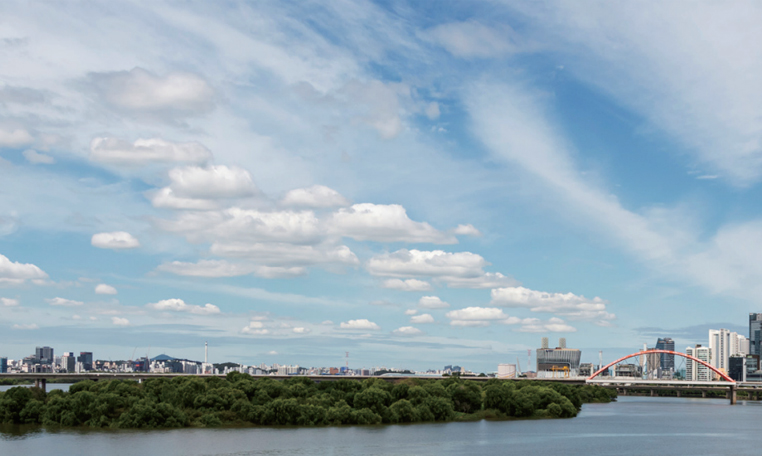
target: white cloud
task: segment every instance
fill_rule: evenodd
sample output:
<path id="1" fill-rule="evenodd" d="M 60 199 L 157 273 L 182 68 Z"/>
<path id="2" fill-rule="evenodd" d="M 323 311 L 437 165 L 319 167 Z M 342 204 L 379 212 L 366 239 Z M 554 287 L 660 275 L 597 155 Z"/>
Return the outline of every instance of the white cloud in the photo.
<path id="1" fill-rule="evenodd" d="M 24 157 L 29 163 L 36 164 L 55 164 L 56 160 L 52 157 L 48 155 L 38 152 L 32 149 L 27 149 L 22 153 Z"/>
<path id="2" fill-rule="evenodd" d="M 254 262 L 265 264 L 269 266 L 305 266 L 325 264 L 331 264 L 353 266 L 358 265 L 359 261 L 355 254 L 346 246 L 342 245 L 337 246 L 333 245 L 297 245 L 285 243 L 255 243 L 251 244 L 239 243 L 228 243 L 216 242 L 211 247 L 211 253 L 222 256 L 246 258 Z"/>
<path id="3" fill-rule="evenodd" d="M 244 265 L 221 260 L 201 260 L 196 263 L 183 262 L 177 261 L 162 264 L 157 267 L 158 270 L 184 276 L 205 277 L 215 278 L 222 277 L 231 277 L 247 275 L 253 272 L 255 266 L 249 265 Z"/>
<path id="4" fill-rule="evenodd" d="M 116 326 L 126 326 L 130 325 L 130 321 L 128 319 L 120 317 L 111 317 L 112 324 Z"/>
<path id="5" fill-rule="evenodd" d="M 446 302 L 441 300 L 438 296 L 425 296 L 421 297 L 418 303 L 419 307 L 430 309 L 436 309 L 447 308 L 451 305 Z"/>
<path id="6" fill-rule="evenodd" d="M 0 147 L 6 147 L 13 148 L 23 146 L 31 143 L 35 140 L 30 133 L 25 129 L 21 128 L 9 128 L 0 126 Z"/>
<path id="7" fill-rule="evenodd" d="M 488 264 L 480 255 L 469 252 L 448 253 L 440 250 L 430 251 L 424 251 L 402 249 L 392 253 L 387 253 L 373 257 L 367 262 L 367 269 L 373 275 L 394 277 L 425 276 L 442 278 L 455 277 L 474 278 L 483 275 L 482 268 Z"/>
<path id="8" fill-rule="evenodd" d="M 265 335 L 270 333 L 270 331 L 264 328 L 264 324 L 260 321 L 256 320 L 252 320 L 248 325 L 241 329 L 241 333 L 245 334 L 256 335 Z"/>
<path id="9" fill-rule="evenodd" d="M 428 291 L 432 289 L 431 284 L 425 281 L 414 279 L 409 279 L 405 280 L 399 279 L 388 279 L 383 282 L 383 288 L 393 289 L 397 290 L 406 291 L 412 291 L 416 292 L 421 291 Z"/>
<path id="10" fill-rule="evenodd" d="M 117 232 L 110 232 L 98 233 L 92 236 L 91 241 L 92 245 L 99 248 L 116 250 L 138 248 L 140 245 L 139 241 L 128 232 L 121 231 Z"/>
<path id="11" fill-rule="evenodd" d="M 268 355 L 278 355 L 278 352 L 273 350 L 267 352 Z"/>
<path id="12" fill-rule="evenodd" d="M 26 282 L 27 280 L 35 282 L 43 281 L 49 277 L 46 273 L 34 264 L 26 264 L 17 262 L 13 262 L 0 253 L 0 285 L 20 285 Z"/>
<path id="13" fill-rule="evenodd" d="M 116 289 L 112 286 L 105 284 L 98 284 L 95 288 L 95 294 L 115 295 L 118 293 Z"/>
<path id="14" fill-rule="evenodd" d="M 291 330 L 295 333 L 298 334 L 306 334 L 312 331 L 308 328 L 302 327 L 295 327 Z"/>
<path id="15" fill-rule="evenodd" d="M 519 36 L 505 24 L 498 30 L 494 29 L 475 21 L 466 22 L 456 22 L 438 25 L 422 33 L 423 37 L 439 44 L 454 56 L 464 58 L 487 58 L 498 57 L 520 51 L 520 47 L 516 42 Z"/>
<path id="16" fill-rule="evenodd" d="M 342 208 L 333 214 L 328 224 L 332 233 L 363 241 L 367 240 L 383 242 L 412 242 L 419 243 L 452 244 L 457 243 L 457 239 L 451 235 L 440 231 L 425 222 L 415 222 L 409 218 L 403 206 L 395 204 L 387 205 L 379 205 L 370 203 L 354 204 L 348 208 Z"/>
<path id="17" fill-rule="evenodd" d="M 552 293 L 537 291 L 522 287 L 494 288 L 491 293 L 492 299 L 490 304 L 499 306 L 528 308 L 534 312 L 545 312 L 565 316 L 571 319 L 604 322 L 615 319 L 615 315 L 606 311 L 607 302 L 598 297 L 591 299 L 569 293 Z"/>
<path id="18" fill-rule="evenodd" d="M 522 321 L 516 317 L 512 317 L 504 313 L 502 309 L 496 308 L 472 307 L 468 307 L 463 309 L 448 312 L 444 315 L 451 320 L 450 324 L 453 326 L 487 326 L 492 323 L 509 324 L 516 324 Z"/>
<path id="19" fill-rule="evenodd" d="M 271 279 L 276 278 L 292 278 L 306 275 L 307 272 L 306 268 L 297 266 L 292 267 L 274 266 L 260 266 L 262 265 L 254 267 L 254 275 L 259 277 Z"/>
<path id="20" fill-rule="evenodd" d="M 97 162 L 123 166 L 141 166 L 153 163 L 204 163 L 212 158 L 211 152 L 201 144 L 196 142 L 175 143 L 158 138 L 138 139 L 133 142 L 118 138 L 110 137 L 98 137 L 91 140 L 90 151 L 90 159 Z"/>
<path id="21" fill-rule="evenodd" d="M 0 306 L 7 307 L 14 307 L 19 306 L 19 301 L 16 299 L 0 297 Z"/>
<path id="22" fill-rule="evenodd" d="M 340 322 L 340 329 L 359 330 L 380 330 L 380 328 L 377 324 L 366 319 L 359 319 L 355 320 L 350 320 L 347 322 Z"/>
<path id="23" fill-rule="evenodd" d="M 15 324 L 11 327 L 16 330 L 34 330 L 39 329 L 39 326 L 36 324 Z"/>
<path id="24" fill-rule="evenodd" d="M 482 233 L 471 224 L 460 224 L 453 230 L 454 234 L 459 235 L 475 236 L 477 237 L 482 236 Z"/>
<path id="25" fill-rule="evenodd" d="M 334 190 L 328 187 L 320 185 L 315 185 L 311 187 L 296 189 L 288 191 L 280 203 L 285 206 L 307 208 L 325 208 L 346 206 L 350 204 L 350 201 Z"/>
<path id="26" fill-rule="evenodd" d="M 175 299 L 170 299 L 162 300 L 156 303 L 151 303 L 147 304 L 147 307 L 155 310 L 164 311 L 186 312 L 199 315 L 211 315 L 220 313 L 219 307 L 208 303 L 203 306 L 193 305 L 186 304 L 183 300 L 174 298 Z"/>
<path id="27" fill-rule="evenodd" d="M 212 165 L 205 167 L 191 166 L 173 169 L 169 171 L 169 177 L 171 182 L 169 187 L 174 195 L 181 198 L 204 199 L 235 198 L 244 197 L 255 195 L 258 191 L 252 180 L 250 173 L 245 169 L 233 166 L 229 167 L 222 165 Z"/>
<path id="28" fill-rule="evenodd" d="M 410 326 L 406 326 L 398 328 L 392 331 L 393 334 L 398 335 L 409 336 L 413 336 L 423 334 L 423 333 L 424 332 L 417 328 Z"/>
<path id="29" fill-rule="evenodd" d="M 187 115 L 207 112 L 214 108 L 214 91 L 205 80 L 194 74 L 177 72 L 168 74 L 164 76 L 157 76 L 141 68 L 134 68 L 133 70 L 108 73 L 91 73 L 90 78 L 96 89 L 107 103 L 113 107 L 121 110 L 148 113 L 174 113 Z"/>
<path id="30" fill-rule="evenodd" d="M 59 297 L 56 297 L 51 299 L 45 299 L 49 304 L 53 306 L 63 306 L 67 307 L 82 306 L 84 303 L 80 301 L 72 300 Z"/>
<path id="31" fill-rule="evenodd" d="M 176 196 L 170 187 L 165 187 L 157 190 L 146 192 L 146 194 L 155 208 L 191 210 L 213 210 L 218 208 L 218 204 L 216 201 L 205 199 L 185 198 Z"/>
<path id="32" fill-rule="evenodd" d="M 504 275 L 500 273 L 489 273 L 489 272 L 477 277 L 469 277 L 465 278 L 459 277 L 447 277 L 446 280 L 448 287 L 453 288 L 462 288 L 481 289 L 494 288 L 518 285 L 520 283 L 512 277 Z"/>
<path id="33" fill-rule="evenodd" d="M 577 329 L 567 324 L 561 319 L 553 317 L 546 321 L 542 321 L 535 318 L 529 318 L 521 320 L 521 326 L 518 331 L 525 332 L 539 333 L 554 332 L 576 332 Z"/>
<path id="34" fill-rule="evenodd" d="M 434 323 L 434 319 L 432 315 L 428 314 L 420 314 L 422 315 L 413 316 L 411 317 L 410 322 L 416 324 L 423 324 Z"/>
<path id="35" fill-rule="evenodd" d="M 414 309 L 409 309 L 404 311 L 404 314 L 410 316 L 410 315 L 414 315 L 418 313 L 418 310 Z"/>

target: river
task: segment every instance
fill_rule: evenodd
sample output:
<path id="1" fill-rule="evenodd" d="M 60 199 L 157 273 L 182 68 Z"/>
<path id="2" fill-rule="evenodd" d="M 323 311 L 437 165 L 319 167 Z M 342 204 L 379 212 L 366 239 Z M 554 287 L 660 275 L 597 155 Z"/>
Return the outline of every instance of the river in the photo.
<path id="1" fill-rule="evenodd" d="M 48 456 L 53 454 L 93 456 L 114 455 L 208 456 L 249 455 L 409 455 L 517 454 L 642 456 L 647 455 L 760 455 L 762 451 L 758 432 L 762 423 L 762 403 L 750 401 L 731 406 L 727 400 L 675 398 L 621 397 L 617 402 L 609 404 L 586 404 L 577 418 L 570 419 L 376 426 L 305 428 L 187 429 L 156 431 L 118 431 L 84 430 L 48 431 L 40 429 L 24 432 L 18 429 L 0 428 L 0 455 Z"/>

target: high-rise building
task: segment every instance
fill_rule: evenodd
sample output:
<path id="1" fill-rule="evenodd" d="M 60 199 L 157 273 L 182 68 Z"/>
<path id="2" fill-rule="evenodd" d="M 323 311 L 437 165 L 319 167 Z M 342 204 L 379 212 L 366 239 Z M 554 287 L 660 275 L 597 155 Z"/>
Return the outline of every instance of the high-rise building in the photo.
<path id="1" fill-rule="evenodd" d="M 2 357 L 1 359 L 0 357 L 0 373 L 7 373 L 7 359 L 6 357 Z"/>
<path id="2" fill-rule="evenodd" d="M 706 366 L 689 359 L 686 362 L 686 380 L 693 381 L 711 381 L 713 377 L 713 372 Z M 700 345 L 696 345 L 695 347 L 686 347 L 686 354 L 696 358 L 709 364 L 711 357 L 711 351 L 709 347 L 704 347 Z"/>
<path id="3" fill-rule="evenodd" d="M 580 349 L 560 348 L 561 342 L 559 339 L 559 347 L 554 349 L 542 348 L 536 350 L 537 378 L 548 378 L 566 376 L 575 377 L 579 375 L 581 353 Z M 542 344 L 547 343 L 547 338 L 542 338 Z"/>
<path id="4" fill-rule="evenodd" d="M 82 363 L 82 369 L 85 371 L 89 371 L 93 369 L 93 356 L 92 352 L 80 352 L 80 355 L 77 359 L 78 362 Z"/>
<path id="5" fill-rule="evenodd" d="M 711 351 L 712 358 L 711 363 L 714 367 L 725 372 L 729 372 L 729 358 L 733 355 L 744 355 L 748 353 L 746 338 L 743 336 L 725 329 L 718 330 L 709 330 L 709 347 Z"/>
<path id="6" fill-rule="evenodd" d="M 36 361 L 41 364 L 51 364 L 54 359 L 54 349 L 45 345 L 44 347 L 36 347 L 35 354 Z"/>
<path id="7" fill-rule="evenodd" d="M 762 313 L 749 313 L 749 354 L 758 355 L 762 354 Z"/>
<path id="8" fill-rule="evenodd" d="M 65 352 L 61 358 L 61 365 L 62 369 L 66 370 L 67 373 L 74 373 L 76 368 L 76 358 L 73 352 Z"/>
<path id="9" fill-rule="evenodd" d="M 663 372 L 674 372 L 674 355 L 670 354 L 664 354 L 664 353 L 660 355 L 660 367 Z M 674 340 L 670 338 L 657 338 L 656 349 L 674 351 L 675 347 Z"/>
<path id="10" fill-rule="evenodd" d="M 736 355 L 738 354 L 729 356 L 728 367 L 728 375 L 734 380 L 738 382 L 746 382 L 746 355 Z"/>

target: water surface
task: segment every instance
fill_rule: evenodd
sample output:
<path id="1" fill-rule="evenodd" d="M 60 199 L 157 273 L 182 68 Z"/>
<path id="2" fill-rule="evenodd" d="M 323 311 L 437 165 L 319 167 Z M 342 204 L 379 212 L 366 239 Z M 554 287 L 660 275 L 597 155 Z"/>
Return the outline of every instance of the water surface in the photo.
<path id="1" fill-rule="evenodd" d="M 28 456 L 59 454 L 98 455 L 226 456 L 231 455 L 387 455 L 539 454 L 596 456 L 601 455 L 756 455 L 762 454 L 759 431 L 762 420 L 762 403 L 750 401 L 731 406 L 726 400 L 674 398 L 622 397 L 614 404 L 584 404 L 581 414 L 574 419 L 375 426 L 300 428 L 188 429 L 156 431 L 121 431 L 79 430 L 51 431 L 39 429 L 29 432 L 11 428 L 0 428 L 0 455 L 22 454 Z"/>

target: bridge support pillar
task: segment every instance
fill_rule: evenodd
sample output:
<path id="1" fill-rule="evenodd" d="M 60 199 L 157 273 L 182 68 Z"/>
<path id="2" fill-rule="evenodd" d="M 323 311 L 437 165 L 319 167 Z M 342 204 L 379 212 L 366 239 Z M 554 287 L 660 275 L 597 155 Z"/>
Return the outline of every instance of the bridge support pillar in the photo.
<path id="1" fill-rule="evenodd" d="M 706 391 L 703 391 L 702 389 L 702 398 L 706 398 Z"/>
<path id="2" fill-rule="evenodd" d="M 35 379 L 34 387 L 39 388 L 46 392 L 46 379 L 42 378 L 40 379 Z"/>
<path id="3" fill-rule="evenodd" d="M 676 393 L 678 398 L 681 397 L 681 392 L 680 390 L 676 390 Z"/>
<path id="4" fill-rule="evenodd" d="M 730 386 L 729 388 L 729 392 L 730 404 L 734 406 L 737 402 L 737 391 L 735 386 Z"/>
<path id="5" fill-rule="evenodd" d="M 651 389 L 650 392 L 650 396 L 652 397 L 656 396 L 655 391 L 656 390 Z"/>

